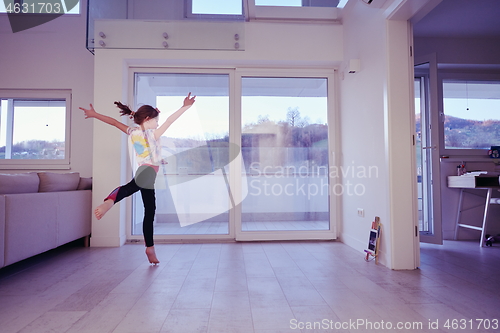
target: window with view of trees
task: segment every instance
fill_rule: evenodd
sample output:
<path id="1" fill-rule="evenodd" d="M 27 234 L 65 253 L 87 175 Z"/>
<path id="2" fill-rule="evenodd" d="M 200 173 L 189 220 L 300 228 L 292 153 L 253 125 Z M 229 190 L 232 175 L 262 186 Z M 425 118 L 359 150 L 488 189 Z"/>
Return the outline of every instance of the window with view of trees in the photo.
<path id="1" fill-rule="evenodd" d="M 500 145 L 500 81 L 475 81 L 453 80 L 443 80 L 444 129 L 445 149 L 488 149 L 492 146 L 496 146 Z"/>
<path id="2" fill-rule="evenodd" d="M 248 181 L 248 195 L 242 203 L 242 230 L 246 232 L 253 231 L 280 230 L 330 230 L 329 190 L 328 129 L 327 115 L 328 106 L 327 78 L 293 77 L 242 77 L 241 150 Z"/>
<path id="3" fill-rule="evenodd" d="M 50 163 L 64 163 L 68 161 L 68 124 L 68 109 L 69 93 L 68 97 L 44 98 L 29 98 L 25 97 L 15 98 L 0 97 L 0 158 L 1 164 Z M 64 92 L 55 95 L 64 96 Z"/>

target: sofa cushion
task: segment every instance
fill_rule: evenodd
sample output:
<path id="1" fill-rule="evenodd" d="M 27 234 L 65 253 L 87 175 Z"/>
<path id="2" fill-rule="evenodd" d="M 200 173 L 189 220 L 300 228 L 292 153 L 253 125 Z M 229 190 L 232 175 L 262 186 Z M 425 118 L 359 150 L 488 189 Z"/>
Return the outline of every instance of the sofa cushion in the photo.
<path id="1" fill-rule="evenodd" d="M 81 177 L 78 185 L 77 190 L 91 190 L 92 188 L 92 177 L 88 177 L 88 178 Z"/>
<path id="2" fill-rule="evenodd" d="M 41 192 L 70 191 L 77 190 L 80 180 L 80 176 L 78 172 L 68 173 L 39 172 L 38 175 L 40 182 L 38 191 Z"/>
<path id="3" fill-rule="evenodd" d="M 38 176 L 36 172 L 29 173 L 7 174 L 0 174 L 0 194 L 5 194 L 28 193 L 34 193 L 38 192 L 39 185 L 40 181 Z"/>

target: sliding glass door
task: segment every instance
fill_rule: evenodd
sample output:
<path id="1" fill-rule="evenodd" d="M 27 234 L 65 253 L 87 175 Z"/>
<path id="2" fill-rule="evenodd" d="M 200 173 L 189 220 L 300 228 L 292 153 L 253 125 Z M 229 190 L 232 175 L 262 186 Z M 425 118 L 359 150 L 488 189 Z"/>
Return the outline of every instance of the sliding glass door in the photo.
<path id="1" fill-rule="evenodd" d="M 155 235 L 229 235 L 229 220 L 230 198 L 228 194 L 229 134 L 229 74 L 193 73 L 135 73 L 135 92 L 136 108 L 146 103 L 160 109 L 159 123 L 162 124 L 168 116 L 182 106 L 184 99 L 190 91 L 196 98 L 195 104 L 167 129 L 166 133 L 161 137 L 162 157 L 166 163 L 161 166 L 155 185 L 157 208 L 155 222 Z M 143 210 L 140 194 L 134 196 L 134 209 L 132 226 L 132 235 L 141 235 Z"/>
<path id="2" fill-rule="evenodd" d="M 156 183 L 157 209 L 155 223 L 155 238 L 160 239 L 226 239 L 249 240 L 272 239 L 335 239 L 335 223 L 337 196 L 331 195 L 332 183 L 339 179 L 330 179 L 334 147 L 332 119 L 334 114 L 329 93 L 331 86 L 328 76 L 318 76 L 246 75 L 237 70 L 186 70 L 178 69 L 163 73 L 134 72 L 135 108 L 147 103 L 160 109 L 160 123 L 181 106 L 188 91 L 197 96 L 195 104 L 173 124 L 161 138 L 162 156 L 167 163 L 161 166 Z M 130 238 L 140 240 L 142 233 L 142 201 L 138 193 L 134 198 Z"/>
<path id="3" fill-rule="evenodd" d="M 241 207 L 241 232 L 261 232 L 272 233 L 276 237 L 285 232 L 330 231 L 329 158 L 328 93 L 328 78 L 288 77 L 241 77 L 241 142 L 242 152 L 248 184 L 248 193 Z"/>

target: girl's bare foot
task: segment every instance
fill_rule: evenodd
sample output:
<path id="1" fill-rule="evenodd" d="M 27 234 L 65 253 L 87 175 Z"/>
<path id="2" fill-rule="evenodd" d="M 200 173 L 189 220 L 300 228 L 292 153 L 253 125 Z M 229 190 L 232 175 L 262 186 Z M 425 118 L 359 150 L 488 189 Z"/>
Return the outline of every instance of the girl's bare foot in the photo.
<path id="1" fill-rule="evenodd" d="M 156 256 L 156 255 L 155 251 L 154 246 L 150 246 L 152 247 L 146 247 L 146 254 L 150 263 L 154 265 L 156 265 L 160 263 Z"/>
<path id="2" fill-rule="evenodd" d="M 100 220 L 106 213 L 114 204 L 114 201 L 110 199 L 108 199 L 106 200 L 94 210 L 94 213 L 97 219 Z"/>

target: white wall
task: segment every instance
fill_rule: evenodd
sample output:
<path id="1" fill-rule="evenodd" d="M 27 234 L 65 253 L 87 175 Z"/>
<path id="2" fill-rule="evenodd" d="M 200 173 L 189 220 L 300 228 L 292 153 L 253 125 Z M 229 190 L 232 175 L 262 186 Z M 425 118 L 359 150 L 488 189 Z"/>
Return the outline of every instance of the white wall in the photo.
<path id="1" fill-rule="evenodd" d="M 437 60 L 438 64 L 480 64 L 484 65 L 489 64 L 500 64 L 500 38 L 445 38 L 417 37 L 414 39 L 415 53 L 415 57 L 425 56 L 431 54 L 436 53 Z"/>
<path id="2" fill-rule="evenodd" d="M 387 184 L 387 167 L 385 159 L 384 116 L 384 88 L 386 66 L 385 43 L 385 20 L 378 11 L 374 9 L 350 6 L 345 8 L 343 15 L 344 34 L 345 38 L 344 57 L 345 61 L 340 71 L 340 114 L 342 164 L 345 169 L 349 166 L 366 167 L 374 166 L 379 170 L 378 177 L 362 180 L 366 190 L 365 196 L 343 196 L 343 215 L 339 235 L 343 242 L 362 252 L 367 246 L 370 225 L 375 216 L 380 216 L 383 227 L 384 240 L 386 235 L 390 235 L 388 219 L 388 202 L 389 190 Z M 350 59 L 359 59 L 361 67 L 359 73 L 348 73 L 348 67 Z M 382 242 L 383 250 L 383 263 L 387 265 L 390 261 L 388 242 Z M 357 208 L 364 209 L 365 217 L 357 217 Z M 350 177 L 351 182 L 359 181 L 354 177 Z"/>
<path id="3" fill-rule="evenodd" d="M 6 14 L 0 14 L 0 89 L 72 89 L 71 149 L 70 166 L 72 172 L 80 172 L 81 176 L 86 177 L 92 176 L 92 122 L 84 119 L 78 106 L 88 106 L 93 100 L 93 56 L 86 48 L 86 5 L 82 4 L 81 15 L 65 15 L 42 25 L 13 34 Z M 18 172 L 23 170 L 2 170 L 2 172 Z M 65 172 L 69 170 L 60 170 Z"/>
<path id="4" fill-rule="evenodd" d="M 345 168 L 351 165 L 361 168 L 376 166 L 379 171 L 378 177 L 358 180 L 355 174 L 353 181 L 363 181 L 366 188 L 366 194 L 362 196 L 343 196 L 343 217 L 340 229 L 340 236 L 343 242 L 362 252 L 367 246 L 370 226 L 375 216 L 379 216 L 382 227 L 380 258 L 381 263 L 393 269 L 413 269 L 418 266 L 418 238 L 413 234 L 416 221 L 414 195 L 414 171 L 412 137 L 412 109 L 410 103 L 412 99 L 412 60 L 409 54 L 409 28 L 406 20 L 388 20 L 387 8 L 396 1 L 388 1 L 383 9 L 371 8 L 360 1 L 348 2 L 343 15 L 344 37 L 344 63 L 340 75 L 341 143 L 342 159 L 341 164 Z M 356 73 L 348 73 L 348 63 L 350 59 L 360 59 L 361 69 Z M 361 217 L 357 215 L 357 208 L 364 208 L 365 216 Z"/>

